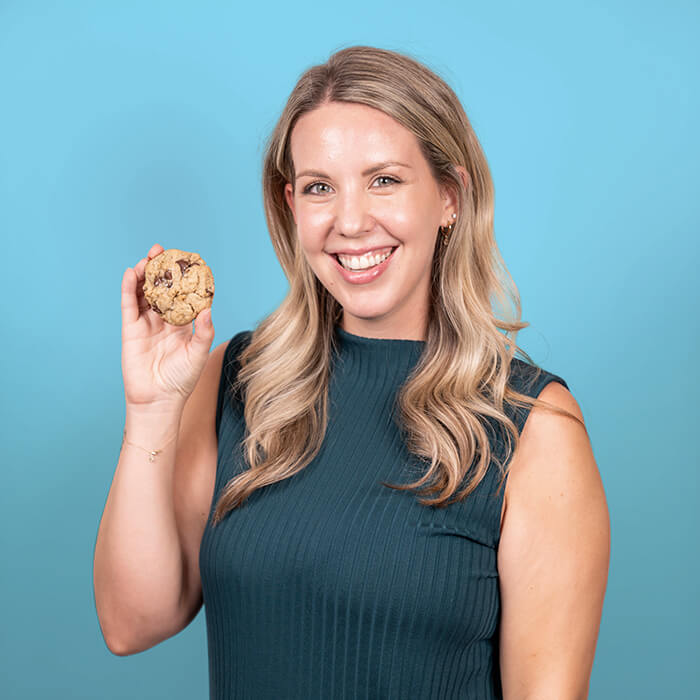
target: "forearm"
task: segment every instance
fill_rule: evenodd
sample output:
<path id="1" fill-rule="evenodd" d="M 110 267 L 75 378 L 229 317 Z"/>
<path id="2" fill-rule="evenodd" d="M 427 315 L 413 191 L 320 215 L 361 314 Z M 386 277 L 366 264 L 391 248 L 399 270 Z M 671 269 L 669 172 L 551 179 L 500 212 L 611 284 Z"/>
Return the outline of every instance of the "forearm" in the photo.
<path id="1" fill-rule="evenodd" d="M 589 694 L 589 689 L 587 684 L 585 689 L 571 679 L 556 679 L 552 677 L 537 684 L 517 692 L 508 692 L 504 693 L 504 700 L 588 700 Z"/>
<path id="2" fill-rule="evenodd" d="M 176 619 L 182 591 L 183 564 L 173 502 L 173 477 L 181 412 L 172 412 L 140 414 L 127 411 L 126 424 L 126 441 L 150 450 L 162 449 L 151 462 L 147 452 L 125 442 L 122 447 L 98 532 L 94 562 L 94 583 L 97 612 L 107 645 L 116 653 L 127 653 L 133 649 L 148 648 L 167 636 Z"/>

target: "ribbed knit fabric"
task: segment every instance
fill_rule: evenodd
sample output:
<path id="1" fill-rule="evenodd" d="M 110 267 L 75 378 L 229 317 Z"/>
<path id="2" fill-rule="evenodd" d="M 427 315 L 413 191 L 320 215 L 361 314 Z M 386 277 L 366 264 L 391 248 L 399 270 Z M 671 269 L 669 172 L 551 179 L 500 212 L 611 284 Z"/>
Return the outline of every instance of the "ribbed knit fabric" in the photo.
<path id="1" fill-rule="evenodd" d="M 217 413 L 218 465 L 210 518 L 201 541 L 200 566 L 208 637 L 210 698 L 217 700 L 461 699 L 490 700 L 502 697 L 498 659 L 499 593 L 497 559 L 503 489 L 496 495 L 499 473 L 494 463 L 473 495 L 443 509 L 419 505 L 414 492 L 397 492 L 379 482 L 407 483 L 421 473 L 420 462 L 406 451 L 396 422 L 395 396 L 426 345 L 423 341 L 363 338 L 337 328 L 340 350 L 333 356 L 328 429 L 319 455 L 296 476 L 255 491 L 244 505 L 232 511 L 215 527 L 210 519 L 224 485 L 245 467 L 241 443 L 245 431 L 241 400 L 229 390 L 238 367 L 236 356 L 250 338 L 250 330 L 238 334 L 229 342 L 224 361 Z M 562 378 L 514 359 L 509 382 L 525 393 L 535 397 L 550 380 L 568 386 Z M 528 411 L 510 413 L 521 432 Z M 503 443 L 494 437 L 492 447 L 502 457 Z"/>

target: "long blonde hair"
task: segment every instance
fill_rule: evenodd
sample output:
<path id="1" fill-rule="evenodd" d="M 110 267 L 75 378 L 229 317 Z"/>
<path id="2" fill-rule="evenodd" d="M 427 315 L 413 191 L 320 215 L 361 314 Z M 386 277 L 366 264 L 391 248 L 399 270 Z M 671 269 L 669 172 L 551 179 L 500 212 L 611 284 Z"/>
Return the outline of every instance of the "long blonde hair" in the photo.
<path id="1" fill-rule="evenodd" d="M 504 411 L 504 400 L 515 406 L 541 405 L 579 421 L 576 416 L 553 405 L 512 390 L 507 384 L 511 361 L 517 349 L 533 365 L 531 358 L 514 343 L 517 332 L 530 324 L 521 322 L 521 300 L 497 247 L 493 233 L 494 203 L 493 185 L 486 158 L 457 96 L 441 78 L 416 60 L 395 52 L 367 46 L 353 46 L 334 53 L 325 64 L 312 67 L 301 75 L 267 143 L 263 169 L 264 207 L 272 244 L 291 288 L 279 307 L 259 323 L 239 358 L 240 368 L 234 389 L 243 399 L 246 428 L 243 448 L 249 467 L 228 482 L 216 505 L 214 523 L 243 503 L 254 490 L 296 475 L 315 457 L 321 446 L 327 426 L 329 376 L 334 327 L 343 310 L 316 277 L 302 252 L 292 215 L 283 195 L 286 182 L 295 182 L 289 135 L 300 116 L 330 101 L 353 102 L 373 107 L 392 117 L 416 136 L 437 182 L 452 188 L 458 197 L 458 218 L 445 247 L 438 235 L 433 260 L 427 339 L 423 353 L 399 392 L 400 423 L 407 449 L 430 464 L 421 478 L 412 484 L 383 484 L 398 490 L 420 489 L 420 504 L 438 506 L 467 497 L 482 480 L 493 457 L 485 424 L 492 418 L 502 429 L 509 449 L 503 462 L 498 462 L 502 485 L 506 475 L 504 465 L 519 443 L 518 428 Z M 499 320 L 491 305 L 507 315 L 509 299 L 515 311 L 510 320 Z M 465 188 L 454 165 L 463 166 L 470 177 Z M 454 495 L 468 473 L 463 489 Z"/>

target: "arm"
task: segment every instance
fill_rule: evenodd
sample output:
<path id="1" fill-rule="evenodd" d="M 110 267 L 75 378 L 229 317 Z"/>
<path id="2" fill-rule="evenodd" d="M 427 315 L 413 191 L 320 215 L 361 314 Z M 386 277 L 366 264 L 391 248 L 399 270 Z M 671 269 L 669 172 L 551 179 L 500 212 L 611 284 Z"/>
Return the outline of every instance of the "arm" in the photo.
<path id="1" fill-rule="evenodd" d="M 608 573 L 610 550 L 610 523 L 604 490 L 588 437 L 583 427 L 571 419 L 540 408 L 534 408 L 526 422 L 506 485 L 507 502 L 498 554 L 502 607 L 500 650 L 501 678 L 505 700 L 586 700 L 601 618 Z M 566 388 L 557 383 L 549 383 L 539 396 L 583 418 L 578 404 Z"/>
<path id="2" fill-rule="evenodd" d="M 215 420 L 218 386 L 226 343 L 222 343 L 211 353 L 199 378 L 181 413 L 158 416 L 127 413 L 126 422 L 128 440 L 144 447 L 159 447 L 176 434 L 177 439 L 169 443 L 151 464 L 145 451 L 123 444 L 99 528 L 94 558 L 94 587 L 97 612 L 106 645 L 114 654 L 125 655 L 141 652 L 178 633 L 195 617 L 202 603 L 198 558 L 199 547 L 213 494 L 217 454 Z"/>

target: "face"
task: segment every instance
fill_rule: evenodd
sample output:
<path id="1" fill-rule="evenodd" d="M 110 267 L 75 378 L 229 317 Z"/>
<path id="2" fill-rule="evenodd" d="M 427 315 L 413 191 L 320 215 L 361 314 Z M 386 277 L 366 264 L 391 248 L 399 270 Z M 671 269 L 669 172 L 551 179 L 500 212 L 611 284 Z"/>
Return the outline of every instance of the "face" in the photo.
<path id="1" fill-rule="evenodd" d="M 365 105 L 331 102 L 303 115 L 296 123 L 291 135 L 291 150 L 296 180 L 286 185 L 285 196 L 293 214 L 301 247 L 310 266 L 320 281 L 343 308 L 342 328 L 348 332 L 370 337 L 426 339 L 431 267 L 439 226 L 451 223 L 456 201 L 452 194 L 437 183 L 414 135 L 388 115 Z M 364 267 L 359 271 L 346 270 L 340 260 L 348 267 Z"/>

